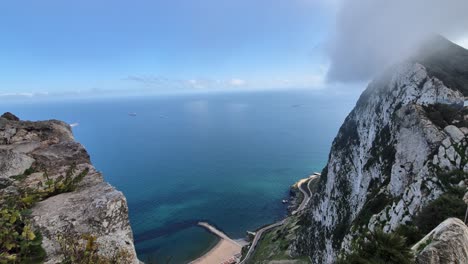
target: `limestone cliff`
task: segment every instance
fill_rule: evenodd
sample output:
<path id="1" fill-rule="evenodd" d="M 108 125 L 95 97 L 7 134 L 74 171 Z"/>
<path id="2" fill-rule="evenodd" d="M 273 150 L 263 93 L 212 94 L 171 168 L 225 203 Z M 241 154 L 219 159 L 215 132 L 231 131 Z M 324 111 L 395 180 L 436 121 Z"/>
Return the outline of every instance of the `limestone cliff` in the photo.
<path id="1" fill-rule="evenodd" d="M 30 207 L 27 217 L 34 229 L 42 234 L 42 245 L 46 253 L 45 263 L 60 263 L 71 250 L 88 250 L 100 258 L 119 263 L 139 263 L 134 248 L 132 231 L 129 223 L 127 202 L 123 194 L 104 181 L 102 176 L 92 165 L 88 154 L 81 144 L 74 140 L 70 126 L 63 122 L 55 120 L 37 122 L 21 121 L 12 114 L 6 113 L 0 119 L 0 199 L 5 207 L 9 198 L 21 202 L 21 206 Z"/>
<path id="2" fill-rule="evenodd" d="M 444 39 L 437 38 L 423 49 L 422 53 L 388 70 L 369 84 L 368 88 L 362 94 L 355 107 L 346 119 L 333 143 L 327 165 L 324 169 L 316 191 L 308 209 L 309 224 L 291 247 L 293 254 L 308 254 L 315 263 L 333 263 L 339 253 L 347 250 L 355 238 L 367 230 L 372 230 L 377 226 L 387 232 L 393 231 L 400 225 L 410 222 L 428 204 L 446 192 L 451 185 L 466 186 L 468 167 L 468 127 L 465 116 L 464 95 L 468 89 L 468 51 L 451 43 Z M 460 172 L 453 176 L 452 172 Z"/>

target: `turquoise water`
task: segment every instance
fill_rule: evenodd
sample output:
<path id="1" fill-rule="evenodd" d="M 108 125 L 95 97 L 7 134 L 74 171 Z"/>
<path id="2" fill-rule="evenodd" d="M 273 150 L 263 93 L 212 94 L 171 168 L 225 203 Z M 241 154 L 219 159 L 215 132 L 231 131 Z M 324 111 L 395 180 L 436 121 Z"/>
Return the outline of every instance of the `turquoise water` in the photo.
<path id="1" fill-rule="evenodd" d="M 210 249 L 218 239 L 195 225 L 198 220 L 209 221 L 234 238 L 245 237 L 245 232 L 284 217 L 287 211 L 281 201 L 288 196 L 289 186 L 299 179 L 322 169 L 326 162 L 331 143 L 345 117 L 357 101 L 355 96 L 340 97 L 301 92 L 230 93 L 229 94 L 76 101 L 20 104 L 5 103 L 0 107 L 0 111 L 11 111 L 23 119 L 38 120 L 55 118 L 80 125 L 73 128 L 75 136 L 88 150 L 95 166 L 104 173 L 106 180 L 125 193 L 128 201 L 132 226 L 138 254 L 142 260 L 151 259 L 161 262 L 170 259 L 172 263 L 185 263 Z M 138 113 L 133 117 L 127 114 L 132 112 Z"/>

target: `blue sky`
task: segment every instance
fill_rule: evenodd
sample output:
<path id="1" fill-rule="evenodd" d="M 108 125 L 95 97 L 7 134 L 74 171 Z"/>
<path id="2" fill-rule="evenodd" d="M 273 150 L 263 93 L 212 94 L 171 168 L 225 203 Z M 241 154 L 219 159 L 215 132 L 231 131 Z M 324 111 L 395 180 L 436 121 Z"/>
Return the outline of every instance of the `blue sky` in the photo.
<path id="1" fill-rule="evenodd" d="M 79 96 L 137 95 L 198 92 L 304 88 L 322 92 L 341 91 L 357 86 L 360 92 L 374 75 L 405 54 L 428 34 L 439 33 L 468 48 L 468 17 L 465 12 L 468 8 L 468 0 L 441 1 L 437 0 L 328 0 L 89 0 L 70 1 L 56 0 L 16 0 L 0 2 L 0 98 L 22 97 Z"/>
<path id="2" fill-rule="evenodd" d="M 88 0 L 72 1 L 53 0 L 31 1 L 16 0 L 2 2 L 0 6 L 0 94 L 61 93 L 110 93 L 119 91 L 140 93 L 149 92 L 176 92 L 190 90 L 257 89 L 293 87 L 319 88 L 328 63 L 323 54 L 323 42 L 327 35 L 332 22 L 334 6 L 326 1 L 302 0 L 243 0 L 229 1 L 211 0 L 131 1 L 109 0 L 92 1 Z"/>

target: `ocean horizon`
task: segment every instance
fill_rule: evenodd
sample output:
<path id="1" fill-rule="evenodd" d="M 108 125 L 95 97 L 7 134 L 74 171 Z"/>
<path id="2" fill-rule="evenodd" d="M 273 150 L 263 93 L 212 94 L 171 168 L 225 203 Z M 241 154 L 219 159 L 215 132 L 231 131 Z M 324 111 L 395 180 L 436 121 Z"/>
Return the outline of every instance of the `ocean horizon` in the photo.
<path id="1" fill-rule="evenodd" d="M 6 103 L 2 105 L 2 112 L 10 111 L 24 120 L 37 120 L 58 119 L 73 124 L 74 137 L 87 149 L 96 168 L 103 172 L 105 179 L 127 196 L 131 224 L 138 256 L 142 260 L 154 260 L 158 262 L 169 260 L 173 263 L 185 263 L 198 257 L 216 245 L 218 238 L 195 224 L 202 220 L 211 223 L 234 239 L 244 238 L 247 230 L 254 230 L 263 225 L 271 223 L 286 216 L 286 206 L 281 201 L 289 196 L 289 187 L 298 180 L 322 169 L 326 163 L 332 141 L 346 116 L 355 104 L 357 96 L 341 96 L 323 95 L 305 91 L 212 94 L 156 97 L 122 98 L 24 103 Z"/>

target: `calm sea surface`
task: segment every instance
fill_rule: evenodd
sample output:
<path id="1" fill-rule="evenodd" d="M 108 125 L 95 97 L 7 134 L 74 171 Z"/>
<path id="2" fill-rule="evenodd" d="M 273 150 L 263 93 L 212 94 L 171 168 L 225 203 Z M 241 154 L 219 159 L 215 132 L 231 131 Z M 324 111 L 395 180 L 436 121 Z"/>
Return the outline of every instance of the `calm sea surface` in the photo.
<path id="1" fill-rule="evenodd" d="M 86 147 L 96 168 L 104 173 L 106 180 L 123 192 L 128 199 L 131 223 L 139 257 L 143 260 L 150 258 L 160 262 L 170 258 L 172 263 L 185 263 L 207 251 L 217 242 L 217 238 L 195 225 L 198 220 L 207 220 L 234 238 L 243 238 L 248 231 L 281 218 L 287 214 L 281 200 L 287 197 L 290 184 L 316 171 L 320 171 L 326 163 L 331 143 L 344 119 L 356 102 L 357 96 L 329 96 L 297 92 L 270 92 L 119 99 L 109 99 L 40 103 L 1 103 L 0 112 L 9 111 L 26 120 L 60 119 L 70 123 L 80 123 L 73 129 L 76 139 Z"/>

